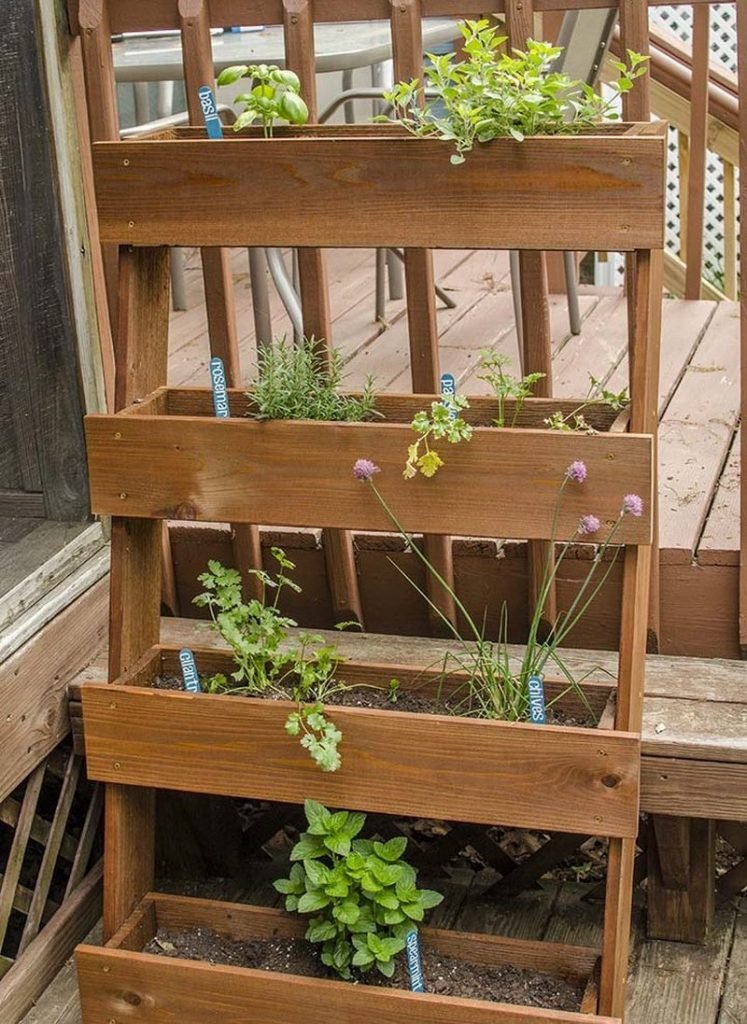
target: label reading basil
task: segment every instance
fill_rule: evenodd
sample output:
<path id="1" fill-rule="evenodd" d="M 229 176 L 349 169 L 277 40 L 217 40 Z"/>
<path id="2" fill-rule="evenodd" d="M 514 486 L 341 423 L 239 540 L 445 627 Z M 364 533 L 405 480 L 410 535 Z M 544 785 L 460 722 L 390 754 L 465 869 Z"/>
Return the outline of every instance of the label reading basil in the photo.
<path id="1" fill-rule="evenodd" d="M 198 95 L 202 109 L 203 117 L 209 139 L 221 139 L 223 136 L 223 127 L 219 116 L 213 91 L 207 84 L 198 89 Z"/>
<path id="2" fill-rule="evenodd" d="M 193 652 L 189 649 L 182 649 L 179 653 L 179 660 L 181 667 L 184 689 L 189 692 L 196 693 L 202 692 L 197 668 Z"/>
<path id="3" fill-rule="evenodd" d="M 413 992 L 425 992 L 419 942 L 419 937 L 417 931 L 413 930 L 408 933 L 406 939 L 406 950 L 407 964 L 410 981 L 410 987 Z"/>
<path id="4" fill-rule="evenodd" d="M 533 724 L 546 724 L 545 703 L 544 688 L 543 681 L 541 676 L 534 675 L 529 677 L 528 682 L 529 703 L 530 711 L 530 719 Z"/>
<path id="5" fill-rule="evenodd" d="M 210 360 L 210 372 L 212 387 L 213 403 L 215 416 L 219 418 L 226 418 L 230 417 L 230 411 L 224 366 L 222 359 L 216 356 Z"/>

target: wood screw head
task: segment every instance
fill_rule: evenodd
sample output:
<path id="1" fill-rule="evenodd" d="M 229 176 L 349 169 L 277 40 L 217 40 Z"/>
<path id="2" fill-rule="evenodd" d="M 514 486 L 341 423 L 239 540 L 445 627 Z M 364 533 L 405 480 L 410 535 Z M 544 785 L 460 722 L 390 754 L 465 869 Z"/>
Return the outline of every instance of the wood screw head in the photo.
<path id="1" fill-rule="evenodd" d="M 123 161 L 123 165 L 126 167 L 130 165 L 130 160 L 127 158 L 126 157 Z"/>
<path id="2" fill-rule="evenodd" d="M 122 436 L 121 432 L 117 431 L 115 431 L 113 437 L 114 435 L 114 439 L 119 440 Z"/>
<path id="3" fill-rule="evenodd" d="M 113 761 L 113 769 L 118 771 L 121 767 L 121 763 L 119 761 L 115 761 L 114 763 Z"/>
<path id="4" fill-rule="evenodd" d="M 135 227 L 135 222 L 131 220 L 128 223 L 128 227 L 131 229 Z"/>
<path id="5" fill-rule="evenodd" d="M 128 497 L 127 492 L 121 492 L 119 496 L 121 500 L 124 500 Z"/>
<path id="6" fill-rule="evenodd" d="M 631 158 L 628 157 L 624 157 L 622 162 L 624 166 L 629 166 L 632 162 Z"/>

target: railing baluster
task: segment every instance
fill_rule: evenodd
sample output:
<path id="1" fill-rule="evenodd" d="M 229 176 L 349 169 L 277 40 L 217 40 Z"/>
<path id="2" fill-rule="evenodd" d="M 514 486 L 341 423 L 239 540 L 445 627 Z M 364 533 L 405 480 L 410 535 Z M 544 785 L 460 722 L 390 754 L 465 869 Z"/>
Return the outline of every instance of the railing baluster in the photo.
<path id="1" fill-rule="evenodd" d="M 707 5 L 695 5 L 693 11 L 693 69 L 691 99 L 690 151 L 687 199 L 687 229 L 685 299 L 700 299 L 703 268 L 703 240 L 708 111 L 709 25 L 711 12 Z"/>

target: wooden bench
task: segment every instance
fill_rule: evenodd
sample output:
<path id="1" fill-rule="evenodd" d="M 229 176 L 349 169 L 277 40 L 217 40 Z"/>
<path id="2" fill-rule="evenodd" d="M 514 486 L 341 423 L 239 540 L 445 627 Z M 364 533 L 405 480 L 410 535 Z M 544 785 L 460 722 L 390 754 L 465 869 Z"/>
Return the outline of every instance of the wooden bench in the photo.
<path id="1" fill-rule="evenodd" d="M 712 917 L 715 897 L 728 898 L 747 884 L 747 828 L 740 824 L 747 821 L 747 666 L 742 662 L 657 655 L 648 657 L 642 740 L 641 810 L 648 815 L 648 825 L 640 840 L 644 849 L 638 860 L 638 877 L 648 876 L 648 930 L 651 937 L 693 942 L 704 941 Z M 431 666 L 448 652 L 458 650 L 453 640 L 320 631 L 348 658 L 422 667 Z M 224 644 L 207 623 L 186 619 L 163 619 L 162 642 L 173 645 L 224 648 Z M 566 664 L 579 675 L 589 671 L 602 683 L 616 670 L 616 654 L 610 652 L 570 650 L 565 652 Z M 547 850 L 519 874 L 523 888 L 582 842 L 583 837 L 555 837 L 555 850 Z M 106 656 L 89 666 L 71 685 L 71 716 L 76 737 L 81 741 L 80 685 L 106 678 Z M 715 883 L 715 837 L 717 829 L 744 859 Z"/>

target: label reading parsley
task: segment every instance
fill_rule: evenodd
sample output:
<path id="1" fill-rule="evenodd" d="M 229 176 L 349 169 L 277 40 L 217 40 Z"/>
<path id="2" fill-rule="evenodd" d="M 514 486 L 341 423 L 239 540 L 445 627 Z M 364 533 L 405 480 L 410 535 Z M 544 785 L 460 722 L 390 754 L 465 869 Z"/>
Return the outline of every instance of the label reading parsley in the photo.
<path id="1" fill-rule="evenodd" d="M 456 380 L 453 374 L 449 373 L 443 373 L 440 379 L 440 393 L 443 398 L 454 398 L 456 395 Z M 457 415 L 457 410 L 452 407 L 450 411 L 450 418 L 455 419 Z"/>
<path id="2" fill-rule="evenodd" d="M 219 418 L 228 418 L 230 415 L 230 411 L 224 366 L 222 359 L 216 356 L 210 360 L 210 372 L 212 387 L 213 403 L 215 416 Z"/>
<path id="3" fill-rule="evenodd" d="M 181 668 L 183 681 L 185 690 L 189 692 L 196 693 L 202 692 L 197 668 L 193 652 L 189 649 L 182 649 L 179 653 L 179 660 Z"/>
<path id="4" fill-rule="evenodd" d="M 530 715 L 530 721 L 534 724 L 546 724 L 544 688 L 543 681 L 541 676 L 534 675 L 529 677 L 528 684 Z"/>
<path id="5" fill-rule="evenodd" d="M 218 112 L 213 91 L 207 84 L 198 89 L 198 95 L 202 109 L 203 117 L 209 139 L 221 139 L 223 136 L 223 127 Z"/>
<path id="6" fill-rule="evenodd" d="M 418 933 L 414 930 L 408 933 L 406 939 L 406 952 L 408 972 L 410 980 L 410 987 L 413 992 L 425 992 L 423 976 Z"/>

